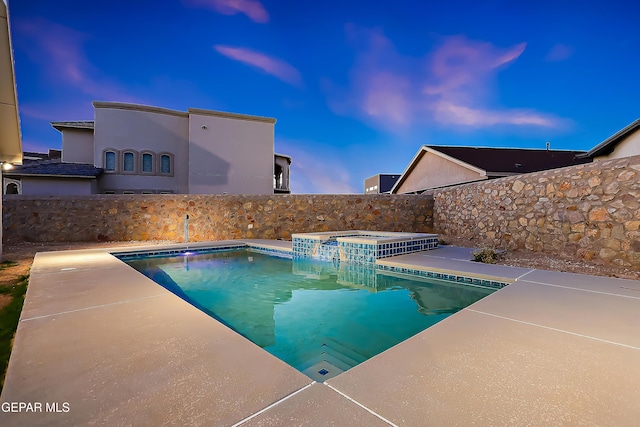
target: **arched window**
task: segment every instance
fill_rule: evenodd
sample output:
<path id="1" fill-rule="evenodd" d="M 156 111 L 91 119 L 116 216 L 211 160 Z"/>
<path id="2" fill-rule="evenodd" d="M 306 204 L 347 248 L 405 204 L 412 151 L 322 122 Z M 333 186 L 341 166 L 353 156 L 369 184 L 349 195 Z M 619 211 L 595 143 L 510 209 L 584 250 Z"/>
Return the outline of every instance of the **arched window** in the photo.
<path id="1" fill-rule="evenodd" d="M 114 150 L 110 150 L 110 149 L 104 151 L 103 162 L 105 172 L 116 172 L 117 168 L 117 152 Z"/>
<path id="2" fill-rule="evenodd" d="M 122 168 L 122 172 L 125 173 L 135 173 L 136 169 L 135 160 L 136 157 L 134 152 L 132 151 L 124 151 L 123 153 Z"/>
<path id="3" fill-rule="evenodd" d="M 153 165 L 154 163 L 153 153 L 147 152 L 143 152 L 141 156 L 141 172 L 147 174 L 152 174 L 154 171 Z"/>
<path id="4" fill-rule="evenodd" d="M 21 184 L 20 180 L 16 179 L 8 178 L 4 178 L 3 181 L 3 194 L 22 194 L 21 188 Z"/>
<path id="5" fill-rule="evenodd" d="M 170 153 L 159 153 L 159 174 L 164 175 L 173 175 L 174 171 L 173 172 L 174 167 L 173 162 L 173 155 Z"/>

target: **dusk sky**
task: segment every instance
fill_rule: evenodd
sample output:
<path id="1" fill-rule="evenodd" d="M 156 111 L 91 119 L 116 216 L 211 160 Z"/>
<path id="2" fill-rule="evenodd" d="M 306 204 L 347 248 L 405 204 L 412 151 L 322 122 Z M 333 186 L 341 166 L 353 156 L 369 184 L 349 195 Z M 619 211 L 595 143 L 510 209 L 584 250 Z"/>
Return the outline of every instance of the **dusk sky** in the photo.
<path id="1" fill-rule="evenodd" d="M 24 151 L 41 151 L 61 147 L 61 134 L 51 127 L 50 121 L 93 120 L 92 100 L 128 102 L 186 111 L 189 107 L 275 117 L 275 152 L 292 156 L 291 185 L 292 193 L 362 193 L 364 179 L 377 173 L 401 173 L 422 144 L 497 147 L 544 148 L 547 140 L 553 149 L 587 150 L 640 117 L 640 2 L 634 1 L 395 1 L 208 0 L 128 1 L 8 0 Z"/>

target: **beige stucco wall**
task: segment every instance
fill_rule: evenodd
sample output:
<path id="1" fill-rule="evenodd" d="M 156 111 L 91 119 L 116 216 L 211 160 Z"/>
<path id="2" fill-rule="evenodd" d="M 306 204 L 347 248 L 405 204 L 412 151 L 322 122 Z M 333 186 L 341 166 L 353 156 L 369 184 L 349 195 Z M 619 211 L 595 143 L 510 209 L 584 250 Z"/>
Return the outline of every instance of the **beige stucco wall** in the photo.
<path id="1" fill-rule="evenodd" d="M 94 164 L 94 135 L 92 129 L 81 129 L 67 128 L 62 131 L 62 162 L 73 163 L 81 163 Z M 95 165 L 99 167 L 103 165 Z"/>
<path id="2" fill-rule="evenodd" d="M 396 189 L 395 194 L 404 194 L 431 188 L 441 187 L 468 182 L 488 179 L 477 172 L 469 169 L 453 162 L 447 159 L 427 151 L 423 151 L 421 156 L 413 169 L 405 178 L 403 183 Z"/>
<path id="3" fill-rule="evenodd" d="M 379 193 L 379 187 L 380 183 L 379 181 L 380 175 L 376 175 L 365 179 L 364 184 L 364 193 L 367 194 L 374 194 Z M 372 187 L 376 187 L 378 188 L 368 191 L 366 190 Z"/>
<path id="4" fill-rule="evenodd" d="M 8 13 L 4 2 L 0 0 L 0 161 L 4 161 L 14 163 L 20 163 L 22 160 L 22 153 L 15 81 L 11 40 L 9 26 Z"/>
<path id="5" fill-rule="evenodd" d="M 58 195 L 62 196 L 71 195 L 90 195 L 96 187 L 96 179 L 82 178 L 68 178 L 62 179 L 58 178 L 36 177 L 21 177 L 22 196 L 41 196 Z"/>
<path id="6" fill-rule="evenodd" d="M 593 158 L 596 161 L 633 156 L 640 155 L 640 128 L 633 133 L 629 135 L 624 139 L 617 144 L 613 152 L 606 156 L 601 156 Z"/>
<path id="7" fill-rule="evenodd" d="M 260 120 L 246 116 L 232 115 L 225 117 L 201 110 L 189 109 L 189 193 L 194 194 L 273 194 L 274 152 L 274 120 Z"/>
<path id="8" fill-rule="evenodd" d="M 150 150 L 158 155 L 163 152 L 174 154 L 173 176 L 107 173 L 102 174 L 100 192 L 107 190 L 121 191 L 126 190 L 147 190 L 170 191 L 177 193 L 188 193 L 189 143 L 188 139 L 189 129 L 188 114 L 154 107 L 134 106 L 123 104 L 94 102 L 95 116 L 94 142 L 95 146 L 93 163 L 98 167 L 103 167 L 103 150 L 110 148 L 121 150 L 129 149 L 136 150 L 140 155 L 143 150 Z M 141 161 L 139 155 L 135 164 L 139 170 Z"/>

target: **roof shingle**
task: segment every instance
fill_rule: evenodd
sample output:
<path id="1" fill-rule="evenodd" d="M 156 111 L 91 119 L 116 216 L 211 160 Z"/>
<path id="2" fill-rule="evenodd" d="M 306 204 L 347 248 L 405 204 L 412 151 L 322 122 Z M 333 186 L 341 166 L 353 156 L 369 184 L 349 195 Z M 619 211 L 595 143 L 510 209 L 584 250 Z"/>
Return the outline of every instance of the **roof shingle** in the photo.
<path id="1" fill-rule="evenodd" d="M 46 176 L 73 177 L 94 178 L 101 174 L 103 170 L 94 166 L 93 164 L 73 163 L 66 163 L 55 161 L 46 161 L 34 163 L 28 163 L 16 166 L 12 169 L 4 172 L 3 175 L 19 177 L 22 176 Z"/>

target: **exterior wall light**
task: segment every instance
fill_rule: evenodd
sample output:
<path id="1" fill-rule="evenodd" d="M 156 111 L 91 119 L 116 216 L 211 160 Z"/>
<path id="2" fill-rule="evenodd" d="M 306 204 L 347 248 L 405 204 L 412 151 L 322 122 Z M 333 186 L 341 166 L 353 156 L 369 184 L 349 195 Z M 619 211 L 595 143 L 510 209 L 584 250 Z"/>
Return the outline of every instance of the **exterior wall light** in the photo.
<path id="1" fill-rule="evenodd" d="M 2 163 L 2 169 L 5 170 L 9 170 L 13 169 L 13 164 L 7 162 L 3 162 L 5 163 Z"/>

